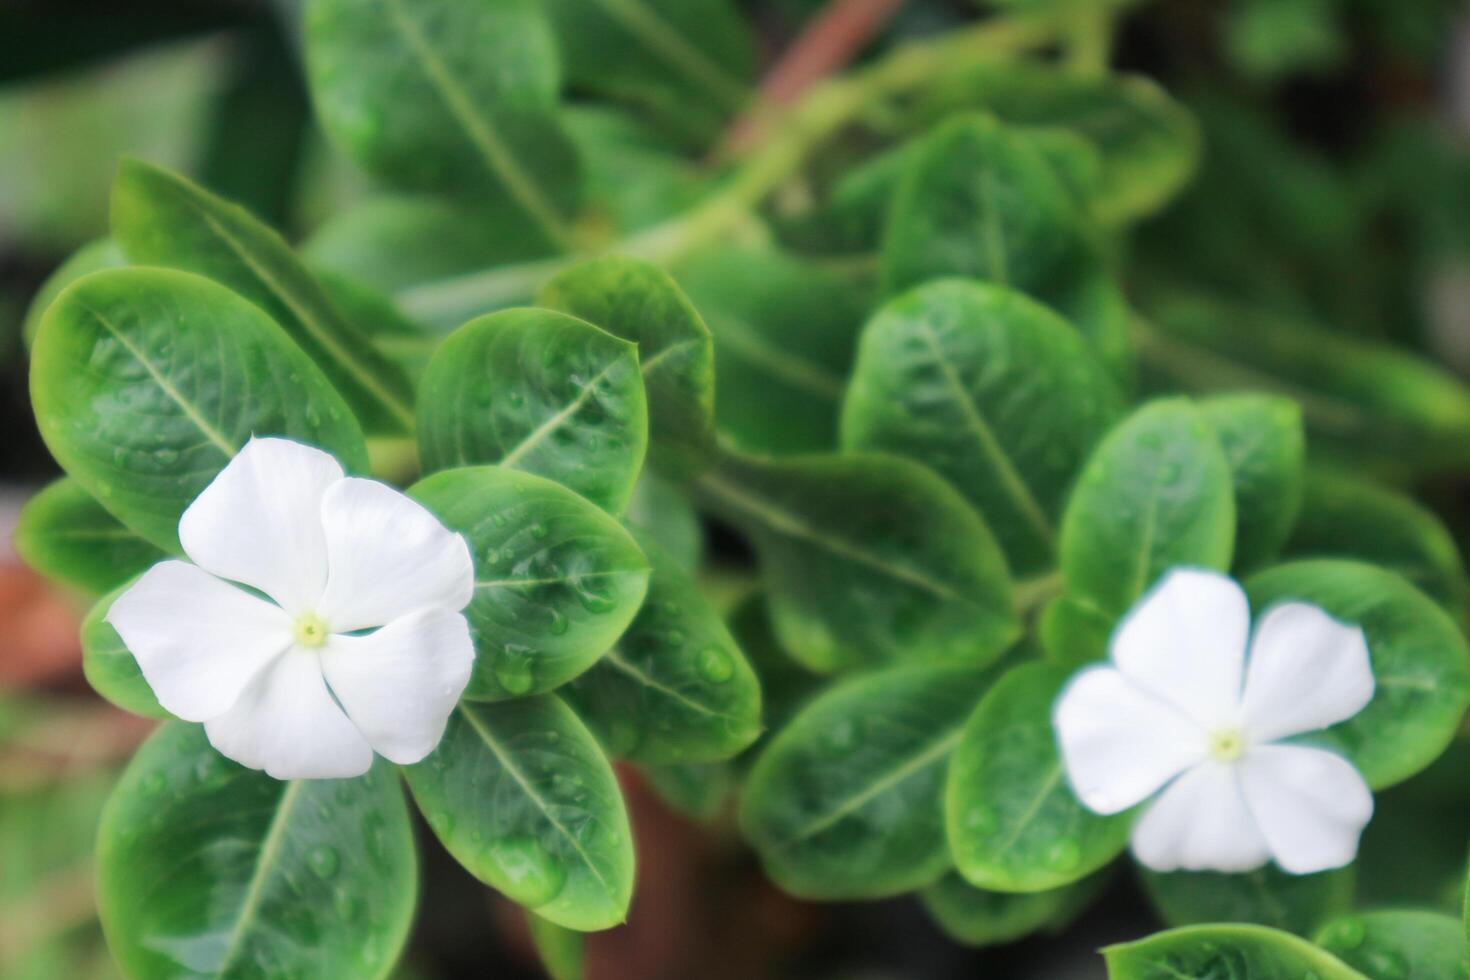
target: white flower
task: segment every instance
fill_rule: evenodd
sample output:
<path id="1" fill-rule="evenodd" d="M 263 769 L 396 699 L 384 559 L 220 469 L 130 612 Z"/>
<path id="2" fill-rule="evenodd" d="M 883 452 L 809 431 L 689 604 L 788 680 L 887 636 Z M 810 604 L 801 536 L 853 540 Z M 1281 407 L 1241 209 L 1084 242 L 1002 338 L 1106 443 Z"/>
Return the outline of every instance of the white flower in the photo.
<path id="1" fill-rule="evenodd" d="M 375 751 L 398 764 L 416 763 L 434 749 L 469 678 L 475 651 L 462 610 L 472 598 L 475 576 L 468 546 L 423 507 L 385 484 L 348 476 L 328 453 L 282 438 L 252 439 L 185 511 L 178 530 L 183 549 L 194 564 L 170 559 L 154 566 L 114 603 L 106 619 L 116 628 L 163 707 L 182 719 L 204 723 L 209 740 L 223 755 L 280 779 L 350 777 L 367 771 Z"/>
<path id="2" fill-rule="evenodd" d="M 1374 807 L 1370 790 L 1353 764 L 1333 752 L 1280 740 L 1342 722 L 1360 712 L 1373 697 L 1374 681 L 1362 629 L 1341 624 L 1315 605 L 1297 602 L 1280 603 L 1266 612 L 1249 641 L 1249 608 L 1243 591 L 1228 577 L 1209 571 L 1176 568 L 1129 612 L 1111 637 L 1111 663 L 1080 671 L 1059 696 L 1053 718 L 1068 779 L 1085 807 L 1100 814 L 1119 813 L 1158 793 L 1133 829 L 1132 848 L 1139 861 L 1155 870 L 1247 871 L 1273 860 L 1288 873 L 1307 874 L 1350 864 Z"/>

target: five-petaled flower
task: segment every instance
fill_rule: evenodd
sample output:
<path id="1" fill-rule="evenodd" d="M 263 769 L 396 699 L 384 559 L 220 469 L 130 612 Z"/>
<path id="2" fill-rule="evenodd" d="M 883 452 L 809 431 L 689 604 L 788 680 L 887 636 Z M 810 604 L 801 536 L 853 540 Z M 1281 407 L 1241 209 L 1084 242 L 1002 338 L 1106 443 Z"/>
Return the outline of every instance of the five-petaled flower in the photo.
<path id="1" fill-rule="evenodd" d="M 1358 714 L 1373 697 L 1375 682 L 1362 629 L 1338 622 L 1315 605 L 1286 601 L 1267 610 L 1251 638 L 1248 602 L 1240 587 L 1226 576 L 1198 569 L 1175 569 L 1128 613 L 1110 640 L 1111 665 L 1092 666 L 1076 675 L 1057 700 L 1053 718 L 1068 779 L 1082 803 L 1097 814 L 1119 814 L 1158 793 L 1133 827 L 1132 850 L 1152 870 L 1251 871 L 1272 859 L 1287 872 L 1306 875 L 1352 862 L 1360 836 L 1374 809 L 1371 792 L 1357 769 L 1340 754 L 1283 739 L 1328 727 Z"/>
<path id="2" fill-rule="evenodd" d="M 193 564 L 171 559 L 154 566 L 114 602 L 108 615 L 164 709 L 185 720 L 204 723 L 209 740 L 225 756 L 281 779 L 351 777 L 370 768 L 374 751 L 399 764 L 418 762 L 435 748 L 470 674 L 475 652 L 463 611 L 474 590 L 473 562 L 467 544 L 415 501 L 379 482 L 346 476 L 338 462 L 325 452 L 282 438 L 252 439 L 185 511 L 179 525 L 180 543 Z"/>

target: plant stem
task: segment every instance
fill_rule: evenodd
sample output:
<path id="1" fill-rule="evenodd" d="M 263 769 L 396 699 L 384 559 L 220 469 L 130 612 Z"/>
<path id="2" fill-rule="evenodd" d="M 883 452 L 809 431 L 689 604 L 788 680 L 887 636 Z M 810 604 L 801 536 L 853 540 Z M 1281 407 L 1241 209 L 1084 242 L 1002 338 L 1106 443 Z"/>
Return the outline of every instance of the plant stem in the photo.
<path id="1" fill-rule="evenodd" d="M 780 116 L 762 145 L 755 147 L 723 188 L 683 215 L 604 248 L 577 252 L 414 286 L 397 294 L 396 299 L 407 315 L 428 323 L 450 327 L 482 312 L 529 301 L 540 284 L 564 268 L 596 254 L 619 253 L 668 264 L 714 240 L 744 220 L 765 198 L 801 170 L 811 154 L 876 102 L 909 92 L 940 74 L 978 58 L 1009 56 L 1053 42 L 1061 25 L 1049 17 L 1018 17 L 992 20 L 927 41 L 908 43 L 859 73 L 826 80 Z"/>

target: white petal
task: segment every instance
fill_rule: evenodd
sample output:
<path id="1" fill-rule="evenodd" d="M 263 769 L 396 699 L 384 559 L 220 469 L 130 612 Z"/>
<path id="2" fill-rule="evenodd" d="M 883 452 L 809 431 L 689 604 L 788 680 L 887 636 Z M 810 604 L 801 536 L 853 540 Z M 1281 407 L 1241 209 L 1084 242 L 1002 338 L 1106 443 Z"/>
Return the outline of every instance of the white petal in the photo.
<path id="1" fill-rule="evenodd" d="M 1202 725 L 1211 729 L 1236 724 L 1251 615 L 1246 597 L 1238 584 L 1225 575 L 1202 569 L 1180 568 L 1170 571 L 1122 620 L 1111 639 L 1110 654 L 1117 666 L 1140 687 L 1179 708 Z"/>
<path id="2" fill-rule="evenodd" d="M 322 519 L 326 534 L 329 571 L 328 581 L 318 611 L 334 633 L 384 625 L 406 614 L 426 608 L 439 608 L 457 612 L 467 606 L 474 591 L 474 568 L 468 546 L 461 536 L 448 530 L 432 513 L 405 495 L 379 482 L 351 477 L 330 488 L 322 502 Z"/>
<path id="3" fill-rule="evenodd" d="M 1279 744 L 1254 747 L 1237 763 L 1245 796 L 1275 860 L 1284 870 L 1296 874 L 1309 874 L 1343 866 L 1355 859 L 1361 834 L 1373 813 L 1373 795 L 1360 774 L 1348 760 L 1325 750 L 1304 746 Z"/>
<path id="4" fill-rule="evenodd" d="M 165 710 L 187 721 L 205 721 L 229 710 L 253 678 L 291 643 L 291 621 L 281 609 L 186 562 L 167 560 L 152 567 L 111 605 L 107 618 L 137 661 L 144 677 Z"/>
<path id="5" fill-rule="evenodd" d="M 322 654 L 323 674 L 345 712 L 378 753 L 398 764 L 412 764 L 425 758 L 440 741 L 449 716 L 469 680 L 475 653 L 468 625 L 462 614 L 433 608 L 409 614 L 366 636 L 333 636 Z"/>
<path id="6" fill-rule="evenodd" d="M 1053 717 L 1064 765 L 1072 788 L 1084 805 L 1101 815 L 1121 812 L 1144 800 L 1177 774 L 1205 758 L 1208 752 L 1207 734 L 1172 707 L 1135 687 L 1127 677 L 1113 667 L 1097 666 L 1083 671 L 1071 680 L 1056 701 Z"/>
<path id="7" fill-rule="evenodd" d="M 1340 623 L 1317 606 L 1291 601 L 1271 608 L 1260 622 L 1252 643 L 1243 702 L 1243 722 L 1253 741 L 1264 742 L 1327 727 L 1358 714 L 1372 700 L 1375 684 L 1366 640 L 1360 628 Z"/>
<path id="8" fill-rule="evenodd" d="M 1265 864 L 1269 856 L 1266 843 L 1241 792 L 1239 772 L 1233 766 L 1209 760 L 1185 773 L 1168 786 L 1144 814 L 1132 832 L 1132 850 L 1140 862 L 1155 871 L 1166 872 L 1178 870 L 1240 872 L 1251 870 Z"/>
<path id="9" fill-rule="evenodd" d="M 209 739 L 219 752 L 245 766 L 261 770 L 278 779 L 347 778 L 367 772 L 372 762 L 372 748 L 332 698 L 323 679 L 319 656 L 313 651 L 294 647 L 256 678 L 229 712 L 204 724 Z"/>
<path id="10" fill-rule="evenodd" d="M 294 615 L 311 609 L 322 592 L 327 576 L 326 551 L 321 524 L 321 498 L 328 487 L 344 478 L 342 468 L 332 456 L 318 449 L 281 438 L 253 438 L 199 495 L 182 516 L 178 532 L 185 552 L 196 564 L 218 576 L 258 588 Z"/>

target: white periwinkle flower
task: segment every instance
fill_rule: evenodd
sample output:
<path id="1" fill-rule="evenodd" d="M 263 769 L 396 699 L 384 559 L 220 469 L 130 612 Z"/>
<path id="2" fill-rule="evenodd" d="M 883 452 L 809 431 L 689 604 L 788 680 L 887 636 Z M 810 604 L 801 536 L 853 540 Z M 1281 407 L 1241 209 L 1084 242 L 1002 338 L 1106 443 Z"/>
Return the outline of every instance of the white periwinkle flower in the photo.
<path id="1" fill-rule="evenodd" d="M 1288 873 L 1309 874 L 1352 862 L 1360 836 L 1374 809 L 1370 790 L 1354 765 L 1335 752 L 1282 740 L 1341 722 L 1359 713 L 1372 698 L 1375 684 L 1363 631 L 1339 622 L 1314 605 L 1289 601 L 1268 609 L 1251 638 L 1247 598 L 1231 578 L 1205 570 L 1175 569 L 1129 612 L 1111 637 L 1110 664 L 1088 668 L 1073 678 L 1056 701 L 1053 718 L 1067 775 L 1082 804 L 1100 814 L 1117 814 L 1157 794 L 1133 828 L 1132 849 L 1142 864 L 1159 871 L 1185 870 L 1247 871 L 1273 860 Z"/>
<path id="2" fill-rule="evenodd" d="M 185 511 L 178 527 L 181 545 L 193 564 L 172 559 L 155 565 L 115 601 L 108 615 L 163 707 L 180 718 L 204 723 L 209 740 L 225 756 L 281 779 L 351 777 L 367 771 L 375 751 L 398 764 L 416 763 L 434 749 L 469 678 L 475 650 L 462 611 L 474 592 L 473 563 L 467 544 L 420 505 L 383 483 L 346 476 L 338 462 L 325 452 L 283 438 L 252 439 Z"/>

